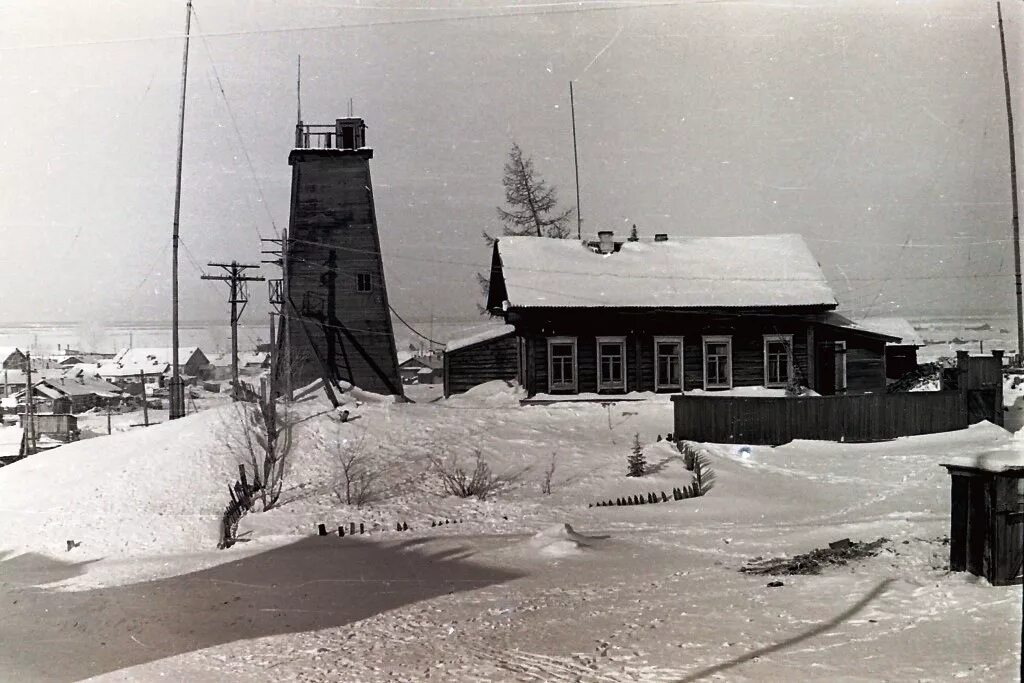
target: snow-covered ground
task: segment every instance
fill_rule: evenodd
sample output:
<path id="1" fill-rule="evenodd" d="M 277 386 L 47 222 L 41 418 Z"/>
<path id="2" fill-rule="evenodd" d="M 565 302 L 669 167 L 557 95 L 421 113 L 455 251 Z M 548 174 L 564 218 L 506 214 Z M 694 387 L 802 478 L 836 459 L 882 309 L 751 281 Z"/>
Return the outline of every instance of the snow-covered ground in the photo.
<path id="1" fill-rule="evenodd" d="M 38 554 L 60 569 L 20 575 L 20 582 L 47 583 L 43 593 L 19 596 L 24 606 L 53 597 L 66 615 L 37 612 L 41 634 L 49 619 L 65 619 L 56 630 L 73 653 L 75 639 L 103 638 L 105 653 L 63 664 L 67 678 L 103 673 L 105 680 L 254 680 L 272 675 L 276 680 L 670 681 L 717 675 L 729 680 L 1012 680 L 1018 670 L 1021 587 L 996 588 L 968 575 L 948 573 L 949 481 L 940 463 L 989 451 L 1020 458 L 1024 445 L 1020 438 L 987 423 L 959 432 L 870 444 L 795 442 L 778 448 L 705 445 L 716 484 L 704 498 L 632 507 L 588 507 L 588 503 L 686 486 L 692 480 L 677 449 L 657 437 L 672 431 L 672 404 L 666 400 L 521 406 L 517 391 L 498 381 L 446 400 L 406 404 L 356 392 L 347 394 L 347 423 L 319 397 L 298 403 L 296 440 L 281 508 L 242 519 L 243 543 L 217 552 L 217 522 L 240 458 L 228 445 L 238 420 L 229 404 L 171 423 L 88 439 L 0 469 L 0 579 L 0 597 L 4 597 L 4 566 Z M 892 540 L 879 556 L 816 576 L 782 577 L 783 587 L 767 588 L 770 578 L 741 574 L 737 569 L 752 558 L 803 553 L 844 537 L 868 541 L 883 536 Z M 513 483 L 487 501 L 447 498 L 430 472 L 430 458 L 470 461 L 476 451 Z M 381 470 L 380 498 L 364 509 L 340 504 L 340 459 L 361 452 Z M 623 476 L 634 434 L 643 442 L 651 474 L 639 480 Z M 361 521 L 370 533 L 359 538 L 314 537 L 316 523 L 333 528 Z M 0 648 L 0 666 L 30 675 L 39 669 Z M 555 462 L 551 495 L 541 493 L 544 471 Z M 5 623 L 25 625 L 31 613 L 27 607 Z M 67 539 L 82 543 L 68 552 Z"/>

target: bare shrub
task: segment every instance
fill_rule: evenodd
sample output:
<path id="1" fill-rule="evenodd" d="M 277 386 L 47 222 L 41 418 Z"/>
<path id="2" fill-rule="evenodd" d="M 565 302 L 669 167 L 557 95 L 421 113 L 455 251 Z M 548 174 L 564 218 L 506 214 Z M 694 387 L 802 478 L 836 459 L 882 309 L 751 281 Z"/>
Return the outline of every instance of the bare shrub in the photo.
<path id="1" fill-rule="evenodd" d="M 340 480 L 332 490 L 341 503 L 360 507 L 379 500 L 381 493 L 380 481 L 384 472 L 378 459 L 366 452 L 364 438 L 356 442 L 345 440 L 339 442 L 336 451 L 341 472 Z"/>
<path id="2" fill-rule="evenodd" d="M 475 497 L 482 501 L 504 488 L 519 477 L 515 474 L 496 474 L 484 459 L 481 451 L 477 449 L 474 453 L 471 467 L 467 468 L 458 456 L 445 459 L 435 455 L 430 456 L 431 469 L 438 478 L 446 494 L 462 498 Z"/>
<path id="3" fill-rule="evenodd" d="M 550 495 L 552 491 L 552 481 L 557 465 L 557 452 L 553 452 L 551 456 L 548 466 L 544 472 L 543 478 L 541 482 L 541 491 L 543 495 Z"/>
<path id="4" fill-rule="evenodd" d="M 245 458 L 253 469 L 255 480 L 253 485 L 259 488 L 257 493 L 263 512 L 276 507 L 281 495 L 287 459 L 292 447 L 292 434 L 296 421 L 287 406 L 276 401 L 273 397 L 262 395 L 254 403 L 238 402 L 234 404 L 237 421 L 236 428 L 229 430 L 229 447 Z"/>

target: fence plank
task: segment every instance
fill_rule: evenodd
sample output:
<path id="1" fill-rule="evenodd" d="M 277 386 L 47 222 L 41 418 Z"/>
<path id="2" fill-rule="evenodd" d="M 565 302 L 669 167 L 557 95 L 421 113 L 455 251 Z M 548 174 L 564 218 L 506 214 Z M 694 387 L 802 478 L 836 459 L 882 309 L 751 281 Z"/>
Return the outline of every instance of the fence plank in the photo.
<path id="1" fill-rule="evenodd" d="M 968 427 L 969 411 L 963 394 L 958 391 L 941 391 L 818 397 L 792 397 L 674 396 L 674 431 L 678 438 L 703 442 L 778 445 L 797 439 L 861 442 L 892 439 L 898 437 L 958 430 Z"/>

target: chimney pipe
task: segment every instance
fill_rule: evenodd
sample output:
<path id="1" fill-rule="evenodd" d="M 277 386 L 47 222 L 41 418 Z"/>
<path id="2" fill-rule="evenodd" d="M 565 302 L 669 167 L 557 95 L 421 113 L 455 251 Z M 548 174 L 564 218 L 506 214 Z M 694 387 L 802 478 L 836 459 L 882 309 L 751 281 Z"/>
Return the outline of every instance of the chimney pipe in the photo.
<path id="1" fill-rule="evenodd" d="M 664 242 L 668 241 L 668 235 L 665 233 L 656 233 L 654 237 L 654 242 Z"/>
<path id="2" fill-rule="evenodd" d="M 614 243 L 613 238 L 614 232 L 609 230 L 598 231 L 599 245 L 599 253 L 606 254 L 612 253 L 614 250 Z"/>

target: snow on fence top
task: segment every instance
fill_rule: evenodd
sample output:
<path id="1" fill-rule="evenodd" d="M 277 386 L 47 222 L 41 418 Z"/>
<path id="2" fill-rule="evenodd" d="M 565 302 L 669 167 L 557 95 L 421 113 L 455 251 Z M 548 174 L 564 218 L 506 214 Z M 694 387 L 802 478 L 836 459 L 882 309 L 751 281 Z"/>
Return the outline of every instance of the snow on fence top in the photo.
<path id="1" fill-rule="evenodd" d="M 801 236 L 793 234 L 759 236 L 670 238 L 660 242 L 624 242 L 618 252 L 600 255 L 579 241 L 532 237 L 501 237 L 497 244 L 510 307 L 660 307 L 693 308 L 811 306 L 835 309 L 837 302 L 823 272 Z"/>
<path id="2" fill-rule="evenodd" d="M 889 342 L 893 344 L 924 346 L 924 342 L 922 338 L 909 321 L 903 318 L 895 317 L 866 317 L 855 321 L 858 326 L 874 332 L 900 338 L 901 342 Z"/>
<path id="3" fill-rule="evenodd" d="M 501 325 L 463 338 L 449 341 L 446 345 L 445 352 L 451 352 L 483 342 L 499 338 L 515 332 L 514 326 L 510 325 Z"/>

